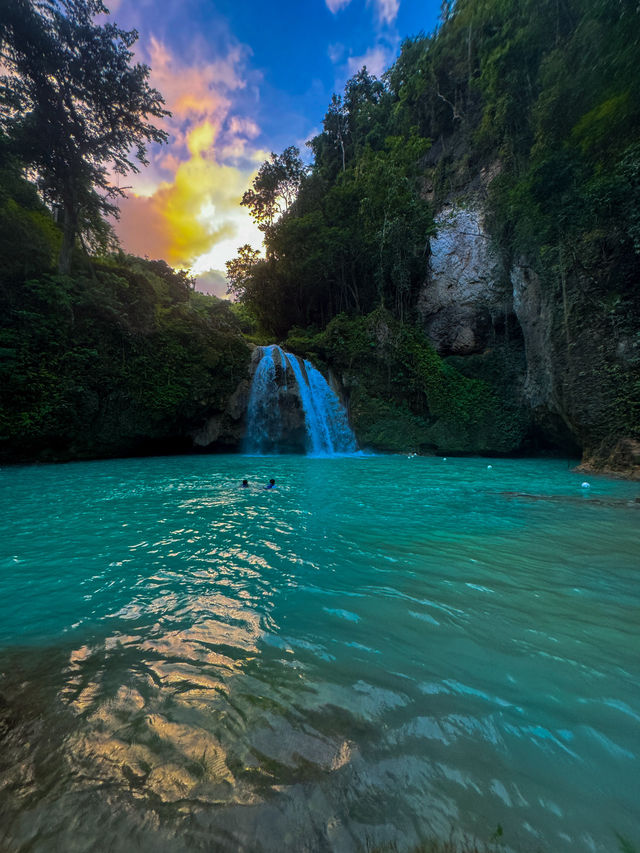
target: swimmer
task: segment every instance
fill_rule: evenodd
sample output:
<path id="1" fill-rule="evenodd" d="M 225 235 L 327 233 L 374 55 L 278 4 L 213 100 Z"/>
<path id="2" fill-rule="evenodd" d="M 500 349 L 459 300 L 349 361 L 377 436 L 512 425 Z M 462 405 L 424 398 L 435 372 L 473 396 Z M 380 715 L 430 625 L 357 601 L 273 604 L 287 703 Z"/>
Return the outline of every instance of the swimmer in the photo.
<path id="1" fill-rule="evenodd" d="M 248 481 L 245 479 L 242 481 L 241 488 L 248 488 L 249 486 Z"/>
<path id="2" fill-rule="evenodd" d="M 264 488 L 267 490 L 275 488 L 275 479 L 270 479 L 269 484 Z"/>

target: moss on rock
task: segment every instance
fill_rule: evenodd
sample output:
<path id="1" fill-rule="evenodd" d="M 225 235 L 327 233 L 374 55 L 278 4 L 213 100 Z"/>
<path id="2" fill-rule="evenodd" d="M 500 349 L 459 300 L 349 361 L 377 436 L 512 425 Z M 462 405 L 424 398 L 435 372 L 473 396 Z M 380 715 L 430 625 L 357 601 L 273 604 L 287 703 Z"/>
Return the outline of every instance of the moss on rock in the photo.
<path id="1" fill-rule="evenodd" d="M 443 360 L 418 328 L 395 320 L 386 310 L 380 308 L 364 317 L 336 316 L 321 334 L 304 333 L 299 330 L 287 340 L 286 345 L 304 355 L 324 361 L 338 375 L 348 401 L 351 421 L 362 446 L 378 450 L 465 453 L 512 453 L 521 446 L 528 428 L 528 419 L 523 405 L 517 401 L 505 402 L 506 391 L 497 380 L 498 368 L 484 370 L 485 376 L 467 376 L 454 364 Z M 491 360 L 478 363 L 486 367 Z"/>

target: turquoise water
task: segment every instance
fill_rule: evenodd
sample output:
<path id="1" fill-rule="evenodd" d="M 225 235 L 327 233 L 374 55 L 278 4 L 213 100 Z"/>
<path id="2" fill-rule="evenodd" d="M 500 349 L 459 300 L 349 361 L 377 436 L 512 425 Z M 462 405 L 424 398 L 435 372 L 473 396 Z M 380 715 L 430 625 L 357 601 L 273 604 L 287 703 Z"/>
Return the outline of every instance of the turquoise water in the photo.
<path id="1" fill-rule="evenodd" d="M 640 607 L 639 485 L 577 474 L 562 461 L 367 457 L 340 458 L 196 456 L 8 468 L 0 470 L 0 848 L 4 851 L 98 850 L 359 851 L 395 842 L 401 851 L 428 837 L 470 836 L 487 842 L 497 830 L 506 851 L 616 851 L 619 834 L 640 849 Z M 261 489 L 271 476 L 278 481 L 274 493 Z"/>

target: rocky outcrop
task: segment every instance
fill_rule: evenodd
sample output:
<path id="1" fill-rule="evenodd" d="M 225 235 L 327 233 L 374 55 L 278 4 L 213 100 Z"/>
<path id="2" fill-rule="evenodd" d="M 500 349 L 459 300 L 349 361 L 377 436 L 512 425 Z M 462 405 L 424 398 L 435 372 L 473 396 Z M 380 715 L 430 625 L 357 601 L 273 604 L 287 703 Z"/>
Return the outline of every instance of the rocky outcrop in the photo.
<path id="1" fill-rule="evenodd" d="M 250 385 L 250 377 L 243 378 L 230 398 L 224 412 L 207 418 L 204 424 L 190 434 L 195 449 L 202 449 L 211 448 L 234 450 L 240 447 L 244 434 L 246 422 L 246 414 Z"/>
<path id="2" fill-rule="evenodd" d="M 526 371 L 523 393 L 537 428 L 546 443 L 574 452 L 578 449 L 573 427 L 560 399 L 556 374 L 557 366 L 555 331 L 555 307 L 548 291 L 544 289 L 539 276 L 523 257 L 510 270 L 514 312 L 522 331 L 525 354 Z"/>
<path id="3" fill-rule="evenodd" d="M 438 233 L 432 240 L 429 273 L 417 303 L 424 329 L 436 349 L 466 375 L 484 380 L 506 400 L 523 402 L 530 413 L 531 427 L 525 441 L 529 448 L 553 447 L 584 456 L 588 469 L 638 476 L 638 444 L 634 420 L 640 386 L 640 338 L 632 320 L 638 313 L 637 296 L 621 296 L 613 278 L 603 268 L 601 281 L 586 277 L 574 259 L 572 266 L 560 255 L 552 267 L 541 258 L 520 257 L 507 269 L 493 245 L 486 224 L 483 194 L 471 190 L 466 201 L 446 204 L 436 218 Z M 504 364 L 506 370 L 495 371 L 495 364 Z"/>
<path id="4" fill-rule="evenodd" d="M 190 433 L 190 437 L 195 450 L 212 450 L 231 451 L 240 449 L 246 430 L 246 418 L 252 378 L 260 357 L 260 349 L 254 345 L 250 345 L 251 351 L 251 358 L 248 363 L 246 375 L 242 378 L 228 400 L 224 412 L 218 412 L 208 417 L 200 427 Z"/>
<path id="5" fill-rule="evenodd" d="M 486 225 L 483 198 L 487 195 L 479 190 L 464 200 L 446 205 L 436 217 L 437 235 L 432 238 L 428 277 L 419 296 L 418 307 L 424 329 L 435 350 L 463 375 L 486 383 L 514 428 L 502 431 L 502 440 L 498 444 L 493 434 L 490 446 L 494 452 L 515 452 L 529 441 L 529 417 L 524 399 L 525 366 L 522 333 L 514 313 L 513 296 L 508 274 L 500 255 L 494 247 Z M 475 442 L 472 446 L 462 434 L 453 445 L 453 436 L 440 436 L 437 443 L 457 452 L 489 451 Z"/>
<path id="6" fill-rule="evenodd" d="M 495 320 L 512 311 L 511 294 L 505 285 L 506 277 L 502 262 L 497 252 L 492 248 L 490 237 L 486 230 L 481 206 L 476 202 L 472 206 L 446 205 L 436 217 L 437 233 L 431 242 L 428 279 L 419 297 L 418 308 L 426 333 L 440 355 L 467 355 L 480 352 L 489 345 Z"/>
<path id="7" fill-rule="evenodd" d="M 616 440 L 612 447 L 607 441 L 594 452 L 586 454 L 578 470 L 587 473 L 597 473 L 640 481 L 640 440 L 628 437 Z"/>

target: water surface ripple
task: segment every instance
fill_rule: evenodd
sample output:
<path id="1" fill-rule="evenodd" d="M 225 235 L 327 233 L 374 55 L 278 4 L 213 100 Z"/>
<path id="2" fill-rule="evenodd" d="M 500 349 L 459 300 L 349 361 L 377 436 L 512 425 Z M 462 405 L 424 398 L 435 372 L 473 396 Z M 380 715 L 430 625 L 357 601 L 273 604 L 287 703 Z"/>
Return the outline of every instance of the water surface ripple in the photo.
<path id="1" fill-rule="evenodd" d="M 8 851 L 358 851 L 394 844 L 402 851 L 426 838 L 468 835 L 487 842 L 500 826 L 505 851 L 617 851 L 620 837 L 640 846 L 640 695 L 638 486 L 596 477 L 585 478 L 560 461 L 369 457 L 339 458 L 199 456 L 0 469 L 0 849 Z M 271 476 L 279 485 L 272 493 L 262 488 Z"/>

